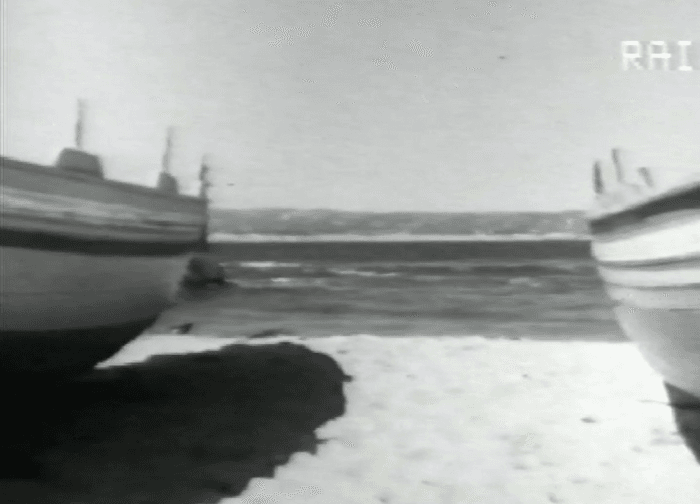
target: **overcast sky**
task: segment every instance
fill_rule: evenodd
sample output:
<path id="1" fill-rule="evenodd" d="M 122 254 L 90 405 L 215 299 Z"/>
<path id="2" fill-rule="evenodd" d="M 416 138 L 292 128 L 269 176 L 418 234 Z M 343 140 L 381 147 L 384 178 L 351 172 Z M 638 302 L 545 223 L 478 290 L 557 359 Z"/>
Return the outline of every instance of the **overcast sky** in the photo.
<path id="1" fill-rule="evenodd" d="M 374 210 L 476 211 L 481 210 L 552 210 L 587 207 L 592 197 L 590 168 L 595 158 L 607 156 L 612 146 L 625 146 L 664 183 L 700 170 L 700 1 L 659 2 L 620 0 L 558 1 L 359 0 L 334 3 L 328 0 L 3 0 L 2 154 L 51 164 L 62 147 L 72 144 L 77 98 L 89 100 L 85 148 L 103 155 L 109 177 L 152 184 L 157 177 L 168 124 L 177 127 L 172 171 L 193 191 L 201 154 L 211 154 L 214 204 L 221 207 L 284 207 Z M 622 71 L 620 41 L 693 41 L 688 53 L 693 71 Z M 680 64 L 674 51 L 671 69 Z"/>

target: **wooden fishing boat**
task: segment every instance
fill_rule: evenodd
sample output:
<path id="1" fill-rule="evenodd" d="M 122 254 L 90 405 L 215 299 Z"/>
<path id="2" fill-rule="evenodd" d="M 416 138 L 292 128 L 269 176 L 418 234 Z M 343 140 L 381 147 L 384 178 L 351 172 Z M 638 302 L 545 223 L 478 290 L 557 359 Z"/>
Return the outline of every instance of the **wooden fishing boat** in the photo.
<path id="1" fill-rule="evenodd" d="M 603 183 L 600 162 L 594 167 L 597 202 L 588 217 L 592 238 L 592 251 L 607 292 L 615 303 L 615 311 L 619 324 L 628 337 L 636 342 L 646 359 L 663 377 L 666 382 L 700 398 L 700 180 L 662 190 L 655 188 L 649 170 L 640 167 L 641 183 L 633 184 L 625 180 L 626 170 L 619 150 L 612 153 L 618 179 L 608 190 Z"/>
<path id="2" fill-rule="evenodd" d="M 54 166 L 45 166 L 6 157 L 0 157 L 0 193 L 2 198 L 0 228 L 0 372 L 51 373 L 61 375 L 80 373 L 112 355 L 154 322 L 159 315 L 174 302 L 180 280 L 184 274 L 191 254 L 200 249 L 207 218 L 206 198 L 179 194 L 176 180 L 169 172 L 170 134 L 158 186 L 153 188 L 105 179 L 100 158 L 81 149 L 82 117 L 77 124 L 76 147 L 63 149 Z"/>

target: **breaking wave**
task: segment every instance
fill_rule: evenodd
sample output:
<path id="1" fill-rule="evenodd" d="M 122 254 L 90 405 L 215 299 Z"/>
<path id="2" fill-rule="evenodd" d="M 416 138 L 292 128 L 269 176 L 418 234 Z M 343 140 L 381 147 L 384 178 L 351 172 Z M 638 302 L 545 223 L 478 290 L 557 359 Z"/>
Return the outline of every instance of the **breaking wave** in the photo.
<path id="1" fill-rule="evenodd" d="M 445 263 L 401 262 L 376 264 L 342 264 L 344 265 L 307 262 L 247 261 L 236 263 L 230 263 L 226 265 L 234 277 L 240 275 L 247 277 L 279 277 L 326 278 L 338 277 L 379 278 L 394 278 L 398 277 L 413 278 L 419 280 L 468 276 L 473 277 L 505 277 L 509 278 L 540 277 L 551 275 L 590 275 L 595 273 L 594 267 L 589 264 L 530 263 L 520 264 L 497 263 L 477 264 L 467 262 Z"/>

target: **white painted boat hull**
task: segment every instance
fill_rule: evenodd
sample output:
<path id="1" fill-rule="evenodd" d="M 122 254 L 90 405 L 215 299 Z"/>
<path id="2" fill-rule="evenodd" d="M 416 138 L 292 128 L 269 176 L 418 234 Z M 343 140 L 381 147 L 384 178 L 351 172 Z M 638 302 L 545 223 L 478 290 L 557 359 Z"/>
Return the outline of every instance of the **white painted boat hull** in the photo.
<path id="1" fill-rule="evenodd" d="M 115 326 L 155 317 L 174 303 L 180 279 L 185 275 L 189 255 L 171 258 L 147 257 L 97 256 L 7 247 L 0 247 L 3 287 L 0 291 L 0 305 L 2 309 L 2 331 L 39 331 L 85 329 L 97 326 Z"/>
<path id="2" fill-rule="evenodd" d="M 700 183 L 693 183 L 661 192 L 650 189 L 636 193 L 633 198 L 625 197 L 625 184 L 616 187 L 615 192 L 603 194 L 599 202 L 612 201 L 614 206 L 598 205 L 589 216 L 592 238 L 592 255 L 597 261 L 599 273 L 608 294 L 616 306 L 614 310 L 621 328 L 628 337 L 637 343 L 644 357 L 666 382 L 700 399 Z"/>
<path id="3" fill-rule="evenodd" d="M 111 356 L 155 321 L 159 314 L 172 305 L 192 253 L 200 247 L 202 233 L 206 225 L 206 204 L 204 200 L 157 189 L 122 183 L 2 157 L 0 176 L 0 373 L 71 375 L 89 370 L 97 363 Z"/>
<path id="4" fill-rule="evenodd" d="M 695 396 L 700 398 L 700 310 L 674 310 L 642 308 L 619 305 L 614 311 L 623 330 L 636 342 L 642 354 L 652 367 L 669 383 Z"/>
<path id="5" fill-rule="evenodd" d="M 690 261 L 658 265 L 616 266 L 608 262 L 598 268 L 608 294 L 615 303 L 615 314 L 624 333 L 639 346 L 641 352 L 653 368 L 662 375 L 665 381 L 700 398 L 700 261 Z"/>

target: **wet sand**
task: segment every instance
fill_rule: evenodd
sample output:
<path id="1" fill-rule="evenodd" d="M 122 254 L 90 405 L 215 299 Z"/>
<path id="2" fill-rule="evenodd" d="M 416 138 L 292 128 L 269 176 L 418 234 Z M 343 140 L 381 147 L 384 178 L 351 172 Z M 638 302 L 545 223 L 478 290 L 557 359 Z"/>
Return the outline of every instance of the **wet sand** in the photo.
<path id="1" fill-rule="evenodd" d="M 6 502 L 109 503 L 235 503 L 495 503 L 682 503 L 695 501 L 700 490 L 700 468 L 686 443 L 699 433 L 698 410 L 676 394 L 676 418 L 662 383 L 631 343 L 486 340 L 478 337 L 377 338 L 372 336 L 238 340 L 185 335 L 147 335 L 138 340 L 88 378 L 59 386 L 44 385 L 31 397 L 18 391 L 8 399 L 15 425 L 4 433 L 13 453 L 5 457 L 0 492 Z M 150 354 L 177 354 L 149 359 Z"/>

